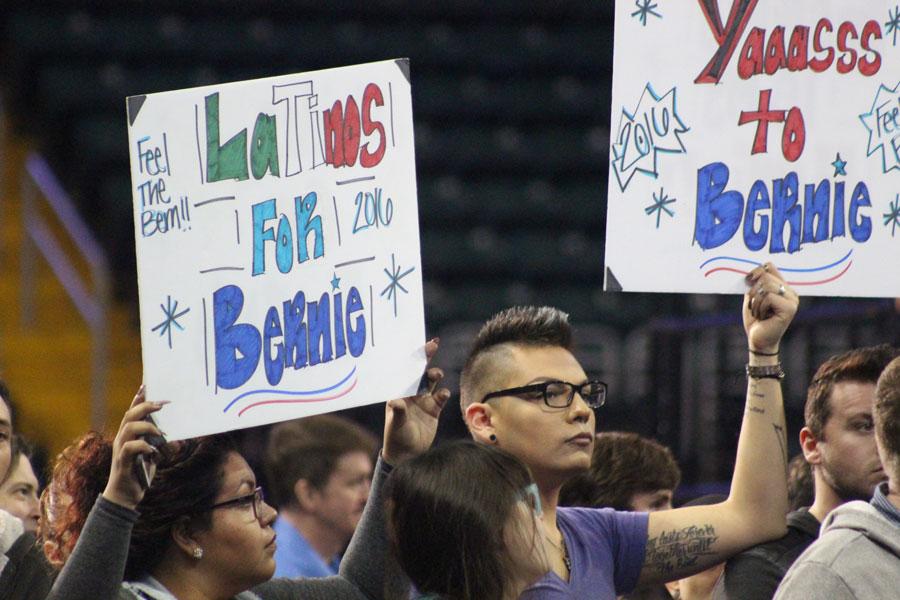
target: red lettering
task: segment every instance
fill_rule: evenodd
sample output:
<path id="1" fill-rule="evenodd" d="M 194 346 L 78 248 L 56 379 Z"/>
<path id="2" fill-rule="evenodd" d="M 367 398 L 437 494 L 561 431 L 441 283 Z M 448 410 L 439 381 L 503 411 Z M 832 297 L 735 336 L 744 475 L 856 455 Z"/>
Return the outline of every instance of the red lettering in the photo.
<path id="1" fill-rule="evenodd" d="M 349 94 L 343 104 L 336 100 L 332 108 L 324 112 L 325 146 L 325 161 L 336 168 L 344 166 L 354 167 L 358 157 L 361 167 L 370 168 L 380 163 L 386 151 L 387 143 L 384 125 L 371 117 L 372 105 L 384 106 L 384 98 L 380 89 L 375 83 L 369 83 L 363 93 L 362 116 L 358 102 Z M 373 152 L 369 149 L 373 144 L 365 138 L 376 133 L 380 136 Z"/>
<path id="2" fill-rule="evenodd" d="M 844 22 L 839 27 L 837 39 L 838 48 L 843 54 L 838 60 L 836 68 L 839 73 L 844 74 L 851 72 L 855 68 L 857 55 L 855 50 L 847 47 L 847 39 L 849 35 L 854 40 L 858 39 L 857 31 L 854 25 L 849 22 Z"/>
<path id="3" fill-rule="evenodd" d="M 805 126 L 803 117 L 799 108 L 793 107 L 788 112 L 782 136 L 782 150 L 783 154 L 788 161 L 794 162 L 801 156 L 805 143 Z"/>
<path id="4" fill-rule="evenodd" d="M 833 27 L 830 21 L 826 18 L 822 18 L 817 23 L 813 38 L 813 46 L 816 53 L 826 52 L 826 58 L 814 58 L 809 61 L 810 68 L 815 72 L 822 72 L 828 69 L 831 65 L 834 59 L 834 50 L 831 46 L 824 47 L 821 42 L 821 34 L 823 30 L 829 32 L 833 32 Z"/>
<path id="5" fill-rule="evenodd" d="M 766 49 L 765 70 L 768 75 L 772 75 L 782 68 L 786 67 L 786 59 L 784 45 L 784 34 L 785 28 L 782 26 L 776 26 L 773 30 L 769 37 L 768 43 Z"/>
<path id="6" fill-rule="evenodd" d="M 379 143 L 377 149 L 373 152 L 369 153 L 369 143 L 363 144 L 360 155 L 360 163 L 362 167 L 367 168 L 373 167 L 380 163 L 384 155 L 386 147 L 385 129 L 381 122 L 371 120 L 371 108 L 373 101 L 376 106 L 383 106 L 384 102 L 383 96 L 379 87 L 373 83 L 369 83 L 366 87 L 364 92 L 362 104 L 362 127 L 364 134 L 368 137 L 377 131 L 379 136 Z"/>
<path id="7" fill-rule="evenodd" d="M 762 72 L 764 58 L 763 45 L 766 30 L 754 27 L 748 34 L 742 49 L 738 64 L 738 74 L 741 79 L 747 79 Z"/>
<path id="8" fill-rule="evenodd" d="M 342 105 L 341 100 L 336 100 L 331 109 L 324 111 L 325 145 L 325 161 L 337 168 L 344 165 L 343 138 L 343 122 L 344 124 Z"/>
<path id="9" fill-rule="evenodd" d="M 754 10 L 758 0 L 733 0 L 726 26 L 722 25 L 718 0 L 699 0 L 700 7 L 706 18 L 718 47 L 711 59 L 695 80 L 695 83 L 718 83 L 728 64 L 739 40 Z"/>
<path id="10" fill-rule="evenodd" d="M 768 123 L 773 122 L 783 122 L 785 119 L 785 111 L 781 110 L 769 110 L 769 104 L 771 93 L 771 89 L 766 90 L 761 90 L 757 110 L 752 112 L 744 111 L 741 112 L 738 125 L 743 125 L 754 121 L 758 122 L 753 144 L 751 154 L 763 153 L 767 152 L 767 139 Z"/>
<path id="11" fill-rule="evenodd" d="M 792 32 L 788 48 L 787 66 L 790 71 L 794 72 L 803 70 L 807 67 L 808 55 L 809 27 L 803 26 L 796 26 Z"/>
<path id="12" fill-rule="evenodd" d="M 360 143 L 360 118 L 358 106 L 355 100 L 352 96 L 348 96 L 346 101 L 343 124 L 343 143 L 344 163 L 351 167 L 355 165 Z"/>
<path id="13" fill-rule="evenodd" d="M 876 51 L 871 48 L 870 41 L 873 37 L 880 40 L 882 37 L 882 33 L 879 22 L 871 20 L 864 25 L 860 40 L 861 46 L 863 50 L 874 55 L 871 60 L 866 56 L 861 57 L 859 61 L 858 66 L 860 73 L 865 76 L 871 76 L 875 74 L 879 71 L 881 64 L 881 55 Z"/>

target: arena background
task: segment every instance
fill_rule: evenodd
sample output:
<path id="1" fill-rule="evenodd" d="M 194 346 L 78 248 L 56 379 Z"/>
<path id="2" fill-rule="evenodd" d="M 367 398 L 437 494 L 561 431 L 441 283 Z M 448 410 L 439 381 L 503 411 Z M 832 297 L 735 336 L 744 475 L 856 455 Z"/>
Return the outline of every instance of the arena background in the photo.
<path id="1" fill-rule="evenodd" d="M 379 1 L 112 1 L 67 1 L 6 2 L 2 14 L 0 177 L 0 374 L 11 386 L 17 406 L 17 428 L 42 446 L 46 460 L 91 425 L 114 428 L 141 379 L 125 96 L 402 57 L 411 62 L 427 333 L 442 337 L 438 359 L 453 391 L 467 347 L 480 323 L 502 307 L 526 303 L 555 305 L 572 314 L 584 368 L 610 383 L 610 400 L 598 414 L 599 430 L 624 429 L 652 436 L 673 448 L 686 474 L 682 496 L 727 486 L 743 407 L 745 347 L 737 296 L 602 293 L 602 282 L 608 160 L 614 2 L 559 2 L 528 0 Z M 814 367 L 826 357 L 852 346 L 900 340 L 895 300 L 805 299 L 783 350 L 791 454 L 796 452 L 805 388 Z M 455 395 L 441 419 L 440 438 L 465 436 Z M 384 417 L 381 404 L 349 411 L 351 417 L 379 431 Z M 244 432 L 248 454 L 257 455 L 266 428 Z"/>

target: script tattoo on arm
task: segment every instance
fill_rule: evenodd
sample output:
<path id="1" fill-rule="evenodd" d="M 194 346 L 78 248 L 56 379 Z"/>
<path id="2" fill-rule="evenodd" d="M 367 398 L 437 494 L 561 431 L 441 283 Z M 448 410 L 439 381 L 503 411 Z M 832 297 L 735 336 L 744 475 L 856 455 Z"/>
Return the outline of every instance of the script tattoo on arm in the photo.
<path id="1" fill-rule="evenodd" d="M 690 567 L 696 564 L 700 557 L 713 554 L 711 547 L 718 539 L 715 528 L 710 524 L 691 526 L 678 530 L 663 531 L 659 536 L 648 539 L 645 554 L 645 568 L 649 568 L 663 574 L 671 573 L 677 570 Z"/>

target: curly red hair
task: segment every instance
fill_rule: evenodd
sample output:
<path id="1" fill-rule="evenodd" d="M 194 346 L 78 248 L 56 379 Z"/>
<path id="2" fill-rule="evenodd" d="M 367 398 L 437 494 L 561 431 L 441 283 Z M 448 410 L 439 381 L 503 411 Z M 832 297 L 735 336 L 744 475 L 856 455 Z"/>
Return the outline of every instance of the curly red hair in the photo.
<path id="1" fill-rule="evenodd" d="M 40 498 L 42 518 L 40 522 L 39 535 L 44 543 L 44 552 L 49 562 L 57 567 L 61 567 L 73 550 L 90 511 L 106 484 L 111 469 L 112 451 L 111 440 L 104 434 L 92 431 L 77 439 L 56 457 L 51 479 Z"/>

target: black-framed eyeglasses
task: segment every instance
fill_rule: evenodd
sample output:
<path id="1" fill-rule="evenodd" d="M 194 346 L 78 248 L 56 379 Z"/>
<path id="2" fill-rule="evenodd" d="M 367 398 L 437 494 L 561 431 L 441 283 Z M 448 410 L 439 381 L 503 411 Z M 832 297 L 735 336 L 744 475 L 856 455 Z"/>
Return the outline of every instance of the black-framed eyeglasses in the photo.
<path id="1" fill-rule="evenodd" d="M 593 409 L 601 407 L 605 404 L 607 392 L 607 383 L 597 380 L 590 380 L 582 384 L 575 384 L 567 382 L 554 380 L 524 386 L 506 389 L 488 393 L 482 398 L 482 402 L 498 397 L 509 396 L 515 396 L 530 400 L 542 399 L 547 406 L 554 408 L 564 408 L 571 405 L 577 391 L 587 405 Z"/>
<path id="2" fill-rule="evenodd" d="M 261 519 L 263 511 L 262 509 L 265 501 L 262 486 L 257 486 L 252 493 L 215 504 L 199 512 L 206 512 L 221 508 L 238 507 L 245 506 L 249 504 L 252 506 L 254 516 L 257 521 L 262 522 Z"/>

